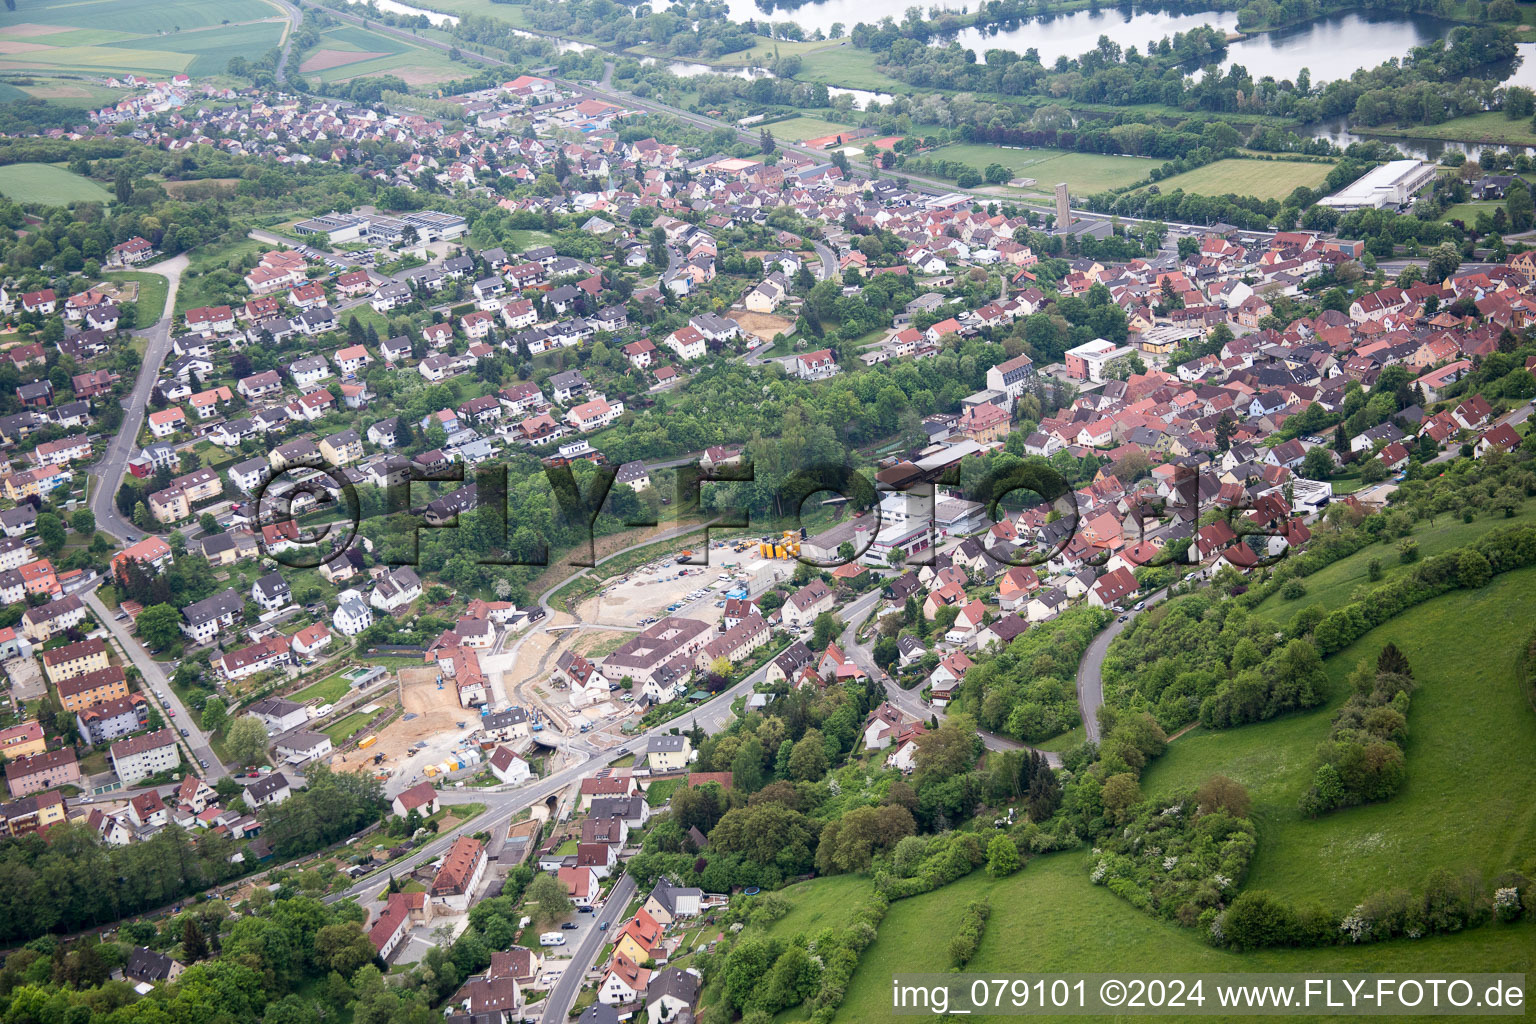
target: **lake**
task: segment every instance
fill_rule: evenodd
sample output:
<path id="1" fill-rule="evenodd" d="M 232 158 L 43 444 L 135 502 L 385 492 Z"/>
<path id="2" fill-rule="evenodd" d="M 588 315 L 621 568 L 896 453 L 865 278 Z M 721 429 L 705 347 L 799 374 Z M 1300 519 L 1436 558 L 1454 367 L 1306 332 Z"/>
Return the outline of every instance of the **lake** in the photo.
<path id="1" fill-rule="evenodd" d="M 1360 11 L 1336 14 L 1273 32 L 1256 34 L 1230 43 L 1223 69 L 1240 63 L 1256 80 L 1269 75 L 1279 80 L 1294 79 L 1302 68 L 1309 68 L 1314 83 L 1345 77 L 1362 68 L 1373 67 L 1393 57 L 1404 57 L 1411 48 L 1447 34 L 1454 24 L 1435 18 L 1381 11 Z M 1135 45 L 1144 52 L 1149 43 L 1207 24 L 1222 32 L 1236 31 L 1237 13 L 1224 11 L 1190 14 L 1129 8 L 1110 8 L 1050 17 L 1000 31 L 969 28 L 956 34 L 956 41 L 975 52 L 979 61 L 990 48 L 1022 52 L 1030 47 L 1036 48 L 1044 65 L 1051 66 L 1059 56 L 1075 57 L 1095 47 L 1103 35 L 1125 48 Z"/>

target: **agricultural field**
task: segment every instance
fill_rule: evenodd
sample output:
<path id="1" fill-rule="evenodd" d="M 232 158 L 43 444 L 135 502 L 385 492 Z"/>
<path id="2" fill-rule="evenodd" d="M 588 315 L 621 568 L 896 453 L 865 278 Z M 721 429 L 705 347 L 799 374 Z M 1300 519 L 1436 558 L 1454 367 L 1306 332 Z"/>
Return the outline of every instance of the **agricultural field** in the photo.
<path id="1" fill-rule="evenodd" d="M 445 53 L 415 45 L 407 41 L 357 26 L 345 25 L 322 32 L 320 45 L 306 53 L 300 67 L 302 72 L 329 84 L 363 76 L 386 74 L 396 75 L 410 85 L 429 84 L 462 76 L 465 72 L 463 65 L 450 60 Z"/>
<path id="2" fill-rule="evenodd" d="M 0 166 L 0 193 L 16 202 L 64 206 L 75 201 L 107 203 L 112 200 L 111 194 L 97 183 L 63 168 L 47 164 L 22 163 Z"/>
<path id="3" fill-rule="evenodd" d="M 980 172 L 993 162 L 1007 167 L 1015 177 L 1034 178 L 1037 184 L 1030 187 L 1033 192 L 1050 193 L 1058 182 L 1066 181 L 1073 193 L 1091 193 L 1132 184 L 1145 178 L 1153 165 L 1149 160 L 1126 156 L 1091 154 L 1044 148 L 1007 148 L 978 144 L 952 144 L 921 154 L 925 158 L 964 162 Z"/>
<path id="4" fill-rule="evenodd" d="M 1032 859 L 1023 870 L 1007 878 L 993 881 L 982 869 L 937 891 L 891 903 L 874 944 L 864 953 L 836 1019 L 843 1022 L 890 1019 L 891 975 L 897 972 L 934 972 L 949 969 L 944 938 L 954 933 L 967 902 L 984 896 L 992 910 L 977 953 L 964 970 L 997 977 L 1028 973 L 1141 971 L 1153 964 L 1160 975 L 1184 972 L 1528 971 L 1536 960 L 1536 924 L 1482 927 L 1463 934 L 1377 944 L 1309 949 L 1276 949 L 1244 955 L 1212 948 L 1194 931 L 1155 920 L 1089 880 L 1084 853 L 1066 852 Z M 1159 1020 L 1208 1020 L 1212 1018 L 1168 1015 Z M 801 885 L 782 891 L 791 898 Z M 1121 1018 L 1077 1017 L 1084 1021 Z M 1017 1018 L 966 1018 L 1003 1021 Z M 1287 1020 L 1319 1020 L 1296 1016 Z"/>
<path id="5" fill-rule="evenodd" d="M 774 138 L 794 143 L 854 131 L 852 127 L 809 116 L 798 116 L 789 120 L 772 123 L 765 126 Z"/>
<path id="6" fill-rule="evenodd" d="M 18 75 L 10 81 L 0 80 L 0 103 L 31 98 L 45 100 L 61 106 L 89 109 L 116 102 L 121 96 L 120 92 L 80 79 L 69 77 L 52 77 L 28 75 Z"/>
<path id="7" fill-rule="evenodd" d="M 1331 909 L 1347 910 L 1362 895 L 1394 885 L 1417 886 L 1432 869 L 1471 867 L 1490 875 L 1520 865 L 1536 846 L 1536 809 L 1526 797 L 1536 788 L 1536 716 L 1517 682 L 1516 657 L 1536 621 L 1536 568 L 1503 574 L 1482 590 L 1452 592 L 1424 604 L 1369 633 L 1325 662 L 1333 687 L 1333 701 L 1321 709 L 1219 733 L 1196 730 L 1172 743 L 1165 755 L 1148 766 L 1142 785 L 1153 796 L 1191 788 L 1218 771 L 1248 786 L 1260 838 L 1247 885 L 1276 891 L 1293 900 L 1314 899 Z M 1314 820 L 1301 817 L 1296 802 L 1310 783 L 1314 749 L 1326 737 L 1333 710 L 1345 698 L 1346 677 L 1360 658 L 1372 658 L 1390 640 L 1406 653 L 1418 684 L 1408 716 L 1407 782 L 1392 800 L 1345 809 Z M 1460 638 L 1479 636 L 1480 658 L 1469 661 Z"/>
<path id="8" fill-rule="evenodd" d="M 1158 185 L 1165 194 L 1180 188 L 1188 193 L 1216 196 L 1230 194 L 1268 199 L 1284 199 L 1298 187 L 1316 188 L 1322 184 L 1331 168 L 1330 164 L 1301 161 L 1264 160 L 1235 158 L 1221 160 L 1160 181 Z"/>
<path id="9" fill-rule="evenodd" d="M 263 0 L 222 0 L 216 5 L 193 0 L 18 0 L 15 11 L 7 11 L 0 20 L 0 70 L 32 69 L 70 71 L 109 76 L 133 72 L 155 77 L 183 73 L 205 77 L 223 73 L 230 57 L 252 56 L 278 45 L 288 23 L 278 7 Z"/>

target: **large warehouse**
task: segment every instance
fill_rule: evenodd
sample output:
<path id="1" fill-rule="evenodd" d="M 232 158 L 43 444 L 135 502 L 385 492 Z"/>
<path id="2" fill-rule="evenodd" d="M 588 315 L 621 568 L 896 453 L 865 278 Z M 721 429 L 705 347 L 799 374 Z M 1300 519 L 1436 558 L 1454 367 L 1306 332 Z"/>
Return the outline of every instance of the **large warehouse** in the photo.
<path id="1" fill-rule="evenodd" d="M 1335 194 L 1321 200 L 1319 204 L 1343 211 L 1366 209 L 1397 208 L 1405 205 L 1414 194 L 1432 181 L 1437 173 L 1435 165 L 1416 160 L 1399 160 L 1389 162 L 1371 171 Z"/>

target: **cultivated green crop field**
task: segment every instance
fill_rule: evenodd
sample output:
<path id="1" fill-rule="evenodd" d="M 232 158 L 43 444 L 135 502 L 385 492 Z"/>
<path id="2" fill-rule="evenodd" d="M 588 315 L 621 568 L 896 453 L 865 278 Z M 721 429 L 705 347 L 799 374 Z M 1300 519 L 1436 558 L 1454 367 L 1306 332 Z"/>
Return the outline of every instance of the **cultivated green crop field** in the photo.
<path id="1" fill-rule="evenodd" d="M 1516 656 L 1536 623 L 1536 567 L 1500 575 L 1483 590 L 1451 592 L 1401 615 L 1326 661 L 1335 696 L 1324 709 L 1221 732 L 1194 731 L 1171 744 L 1167 753 L 1148 767 L 1143 788 L 1151 795 L 1192 787 L 1218 771 L 1248 786 L 1260 840 L 1247 885 L 1320 902 L 1342 913 L 1370 892 L 1396 885 L 1417 888 L 1433 868 L 1474 868 L 1490 876 L 1529 861 L 1536 848 L 1536 715 L 1516 681 Z M 1373 658 L 1389 639 L 1407 653 L 1418 684 L 1408 717 L 1407 782 L 1393 799 L 1343 810 L 1315 820 L 1302 818 L 1295 805 L 1310 782 L 1315 746 L 1326 737 L 1333 711 L 1345 696 L 1345 678 L 1360 658 Z"/>
<path id="2" fill-rule="evenodd" d="M 314 76 L 329 84 L 369 75 L 396 74 L 409 84 L 418 85 L 447 80 L 466 75 L 466 65 L 449 60 L 446 53 L 414 45 L 407 41 L 353 25 L 345 25 L 322 32 L 320 45 L 306 53 L 300 69 L 307 75 Z"/>
<path id="3" fill-rule="evenodd" d="M 110 203 L 112 196 L 95 182 L 62 168 L 46 164 L 23 163 L 0 166 L 0 193 L 17 202 L 63 206 L 75 201 Z"/>
<path id="4" fill-rule="evenodd" d="M 263 0 L 52 0 L 17 0 L 16 11 L 0 12 L 0 34 L 10 44 L 0 59 L 0 69 L 55 69 L 107 75 L 138 73 L 150 76 L 167 76 L 181 72 L 204 77 L 223 73 L 230 57 L 256 55 L 278 44 L 287 21 L 277 7 Z"/>
<path id="5" fill-rule="evenodd" d="M 1194 194 L 1252 196 L 1262 199 L 1283 199 L 1300 186 L 1315 188 L 1322 184 L 1331 169 L 1329 164 L 1298 161 L 1275 161 L 1237 158 L 1220 160 L 1202 167 L 1165 179 L 1158 183 L 1164 194 L 1180 189 Z"/>
<path id="6" fill-rule="evenodd" d="M 1103 887 L 1090 884 L 1083 853 L 1068 852 L 1034 859 L 1019 873 L 997 882 L 980 870 L 935 892 L 894 902 L 881 923 L 876 941 L 864 954 L 835 1020 L 857 1024 L 891 1019 L 891 976 L 897 972 L 944 972 L 950 967 L 945 947 L 969 901 L 984 896 L 990 900 L 991 913 L 977 954 L 964 970 L 997 977 L 1026 973 L 1097 972 L 1298 972 L 1530 971 L 1536 958 L 1536 923 L 1480 928 L 1463 934 L 1377 944 L 1239 954 L 1209 947 L 1194 931 L 1161 922 L 1133 908 Z M 1212 1017 L 1162 1016 L 1158 1020 L 1210 1021 Z M 1071 1020 L 1124 1020 L 1128 1017 L 1084 1017 Z M 1288 1016 L 1287 1021 L 1311 1021 L 1325 1018 Z M 966 1018 L 1012 1022 L 1013 1017 Z M 799 885 L 783 891 L 793 896 Z"/>
<path id="7" fill-rule="evenodd" d="M 988 164 L 996 163 L 1008 168 L 1015 177 L 1035 178 L 1037 184 L 1031 189 L 1049 194 L 1058 182 L 1066 181 L 1071 191 L 1077 193 L 1091 193 L 1132 184 L 1145 178 L 1155 163 L 1146 159 L 1114 155 L 1088 154 L 1045 148 L 1007 148 L 978 144 L 952 144 L 921 154 L 928 158 L 963 162 L 982 172 Z"/>

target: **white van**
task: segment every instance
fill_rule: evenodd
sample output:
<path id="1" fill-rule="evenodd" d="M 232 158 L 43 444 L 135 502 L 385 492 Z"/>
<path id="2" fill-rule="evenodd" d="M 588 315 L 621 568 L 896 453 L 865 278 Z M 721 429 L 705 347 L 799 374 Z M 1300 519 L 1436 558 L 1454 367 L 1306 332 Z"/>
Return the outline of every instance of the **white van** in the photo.
<path id="1" fill-rule="evenodd" d="M 564 935 L 560 931 L 541 933 L 539 940 L 541 946 L 546 947 L 565 945 L 566 940 Z"/>

